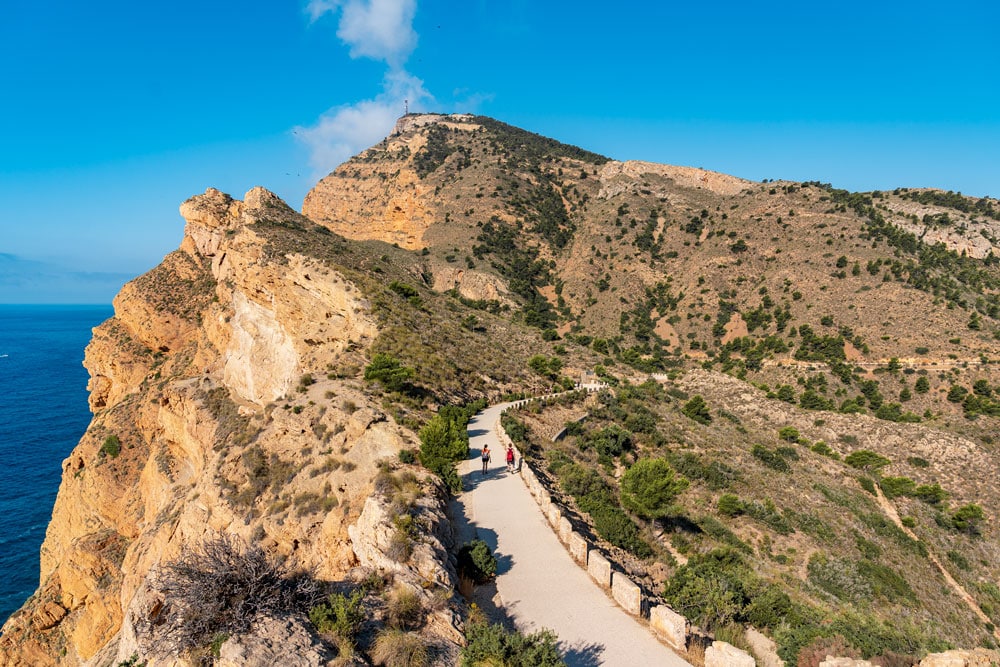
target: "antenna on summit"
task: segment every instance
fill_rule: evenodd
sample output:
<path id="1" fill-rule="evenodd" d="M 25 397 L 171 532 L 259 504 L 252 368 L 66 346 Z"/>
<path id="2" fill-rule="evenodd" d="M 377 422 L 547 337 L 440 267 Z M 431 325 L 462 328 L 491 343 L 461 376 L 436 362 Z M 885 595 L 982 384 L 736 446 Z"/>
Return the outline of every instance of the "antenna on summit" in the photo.
<path id="1" fill-rule="evenodd" d="M 404 99 L 404 116 L 407 116 L 409 112 L 408 109 L 408 99 Z"/>

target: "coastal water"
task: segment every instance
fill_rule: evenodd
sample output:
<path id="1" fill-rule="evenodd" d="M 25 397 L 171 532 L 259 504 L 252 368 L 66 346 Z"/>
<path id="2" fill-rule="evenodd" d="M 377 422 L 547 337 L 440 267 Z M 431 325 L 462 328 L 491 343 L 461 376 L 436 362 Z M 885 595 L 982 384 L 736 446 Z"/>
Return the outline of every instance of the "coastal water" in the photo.
<path id="1" fill-rule="evenodd" d="M 86 391 L 87 373 L 81 364 L 85 347 L 91 336 L 91 329 L 112 315 L 111 306 L 50 306 L 0 305 L 0 622 L 4 621 L 34 592 L 39 582 L 39 553 L 61 478 L 61 464 L 81 437 L 90 420 Z"/>

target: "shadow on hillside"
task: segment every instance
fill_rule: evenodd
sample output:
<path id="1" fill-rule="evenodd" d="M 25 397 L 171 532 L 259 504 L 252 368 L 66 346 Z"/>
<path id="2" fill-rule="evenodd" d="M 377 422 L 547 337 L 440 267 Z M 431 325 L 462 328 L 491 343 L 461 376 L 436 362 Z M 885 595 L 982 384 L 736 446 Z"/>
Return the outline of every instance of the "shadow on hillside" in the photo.
<path id="1" fill-rule="evenodd" d="M 602 656 L 605 649 L 603 645 L 595 643 L 571 645 L 566 645 L 565 642 L 560 642 L 559 648 L 568 667 L 597 667 L 603 664 Z"/>

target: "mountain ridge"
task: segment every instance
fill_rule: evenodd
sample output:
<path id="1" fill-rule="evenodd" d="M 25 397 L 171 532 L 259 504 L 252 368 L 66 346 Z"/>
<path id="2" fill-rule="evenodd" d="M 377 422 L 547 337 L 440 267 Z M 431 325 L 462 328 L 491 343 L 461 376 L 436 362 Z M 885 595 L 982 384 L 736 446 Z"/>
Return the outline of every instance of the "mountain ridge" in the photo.
<path id="1" fill-rule="evenodd" d="M 668 446 L 710 455 L 716 438 L 750 448 L 752 436 L 774 449 L 777 428 L 795 423 L 809 444 L 847 458 L 866 432 L 886 435 L 863 443 L 888 455 L 919 432 L 939 433 L 969 460 L 994 460 L 998 386 L 1000 278 L 994 259 L 997 200 L 923 190 L 852 194 L 820 183 L 753 182 L 694 168 L 617 161 L 476 115 L 413 115 L 402 118 L 388 138 L 344 163 L 309 192 L 301 215 L 262 187 L 238 200 L 211 188 L 180 206 L 187 225 L 180 248 L 120 291 L 112 318 L 96 329 L 87 353 L 93 423 L 64 465 L 62 483 L 43 551 L 40 591 L 3 627 L 0 664 L 96 664 L 156 653 L 158 613 L 169 602 L 158 588 L 157 568 L 218 534 L 231 534 L 310 571 L 325 583 L 351 587 L 363 565 L 392 573 L 398 585 L 417 591 L 428 613 L 421 640 L 454 659 L 462 625 L 440 480 L 411 462 L 427 425 L 442 408 L 518 392 L 541 393 L 594 372 L 628 388 L 654 372 L 666 373 L 677 396 L 650 394 L 663 404 L 628 422 L 642 448 L 623 458 L 598 462 L 581 442 L 577 463 L 625 468 L 640 452 Z M 956 574 L 995 613 L 988 581 L 1000 565 L 983 544 L 995 535 L 1000 502 L 979 477 L 964 481 L 954 462 L 915 452 L 931 470 L 885 469 L 927 484 L 939 479 L 956 501 L 985 506 L 981 540 L 959 534 L 970 568 Z M 706 395 L 717 417 L 715 431 L 700 432 L 678 416 L 683 386 Z M 337 652 L 297 610 L 294 632 L 329 654 Z M 373 625 L 383 623 L 387 595 L 365 594 Z M 902 499 L 924 522 L 952 516 Z M 693 495 L 710 508 L 719 490 L 705 486 Z M 951 533 L 929 528 L 927 542 L 938 549 Z M 859 474 L 830 462 L 830 480 Z M 744 522 L 732 530 L 764 538 L 760 528 Z M 802 460 L 824 462 L 818 449 L 803 450 Z M 234 635 L 230 648 L 256 640 Z M 530 456 L 549 456 L 537 442 Z"/>

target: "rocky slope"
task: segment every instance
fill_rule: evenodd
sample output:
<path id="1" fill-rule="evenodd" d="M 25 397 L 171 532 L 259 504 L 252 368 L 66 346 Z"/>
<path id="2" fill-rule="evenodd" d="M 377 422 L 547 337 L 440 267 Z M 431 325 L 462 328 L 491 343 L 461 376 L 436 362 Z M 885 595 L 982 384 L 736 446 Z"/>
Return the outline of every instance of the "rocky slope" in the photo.
<path id="1" fill-rule="evenodd" d="M 359 567 L 385 570 L 390 563 L 397 580 L 426 596 L 454 588 L 454 571 L 449 564 L 450 530 L 441 510 L 444 495 L 436 480 L 421 482 L 420 501 L 413 506 L 422 543 L 409 558 L 390 562 L 377 558 L 393 528 L 390 500 L 371 490 L 382 462 L 396 460 L 399 450 L 416 444 L 413 432 L 389 419 L 377 396 L 356 377 L 378 332 L 377 315 L 368 296 L 342 272 L 308 254 L 277 251 L 261 225 L 293 231 L 311 226 L 268 191 L 257 187 L 240 202 L 213 189 L 184 203 L 181 210 L 187 222 L 183 245 L 154 270 L 128 284 L 115 300 L 115 317 L 96 328 L 86 356 L 94 418 L 84 438 L 65 461 L 63 479 L 42 550 L 40 588 L 3 629 L 0 665 L 105 664 L 137 654 L 156 659 L 155 618 L 164 602 L 155 585 L 157 569 L 204 540 L 223 533 L 263 547 L 291 568 L 304 568 L 320 581 L 342 581 Z M 239 646 L 269 644 L 273 653 L 287 641 L 312 648 L 313 664 L 332 653 L 301 614 L 272 621 L 259 637 L 232 638 L 221 654 L 243 655 Z M 424 632 L 440 644 L 454 646 L 459 637 L 446 604 Z M 156 664 L 173 664 L 173 658 L 162 655 Z"/>
<path id="2" fill-rule="evenodd" d="M 181 205 L 187 223 L 182 245 L 153 270 L 128 284 L 115 300 L 115 317 L 96 328 L 86 356 L 94 421 L 69 458 L 43 549 L 39 590 L 3 628 L 0 664 L 109 664 L 138 654 L 158 665 L 184 662 L 156 640 L 172 603 L 163 593 L 159 573 L 187 551 L 223 533 L 260 546 L 290 569 L 304 569 L 323 584 L 343 585 L 372 571 L 386 573 L 421 597 L 429 614 L 417 630 L 438 661 L 448 662 L 460 640 L 451 595 L 455 584 L 440 484 L 425 471 L 399 464 L 399 451 L 417 447 L 416 432 L 441 405 L 516 391 L 541 392 L 591 370 L 618 376 L 705 366 L 706 375 L 689 375 L 683 390 L 700 391 L 748 424 L 776 423 L 774 400 L 800 404 L 780 417 L 841 452 L 831 433 L 860 428 L 870 436 L 856 440 L 881 453 L 900 450 L 934 465 L 933 474 L 917 471 L 918 482 L 942 480 L 955 500 L 987 505 L 986 534 L 993 535 L 995 498 L 988 488 L 997 420 L 1000 278 L 994 259 L 1000 203 L 931 190 L 851 194 L 820 183 L 753 182 L 688 167 L 619 162 L 475 115 L 410 115 L 384 141 L 341 165 L 307 195 L 301 216 L 261 187 L 238 200 L 211 189 Z M 343 650 L 316 632 L 302 608 L 262 620 L 254 632 L 230 637 L 216 649 L 224 665 L 293 645 L 305 664 L 321 664 Z M 403 392 L 365 378 L 365 367 L 380 354 L 411 370 Z M 377 631 L 386 606 L 368 597 L 369 636 Z M 995 557 L 978 542 L 968 548 L 994 572 Z M 963 571 L 957 577 L 969 585 L 982 583 Z"/>

